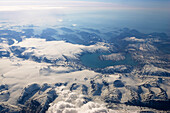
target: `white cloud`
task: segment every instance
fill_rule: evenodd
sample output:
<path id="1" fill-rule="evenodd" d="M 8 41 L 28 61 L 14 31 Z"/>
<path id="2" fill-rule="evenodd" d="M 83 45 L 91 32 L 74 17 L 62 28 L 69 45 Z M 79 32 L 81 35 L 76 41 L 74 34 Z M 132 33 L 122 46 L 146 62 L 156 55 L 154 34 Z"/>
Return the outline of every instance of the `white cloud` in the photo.
<path id="1" fill-rule="evenodd" d="M 73 27 L 76 27 L 78 25 L 76 24 L 72 24 Z"/>
<path id="2" fill-rule="evenodd" d="M 80 94 L 73 92 L 68 91 L 70 90 L 64 90 L 64 88 L 62 85 L 60 89 L 60 87 L 56 89 L 57 94 L 58 93 L 60 98 L 62 98 L 62 100 L 56 103 L 51 104 L 51 106 L 48 110 L 47 113 L 108 113 L 108 109 L 102 104 L 96 103 L 91 101 L 86 103 L 85 99 L 82 97 L 86 97 L 83 95 L 78 95 Z"/>

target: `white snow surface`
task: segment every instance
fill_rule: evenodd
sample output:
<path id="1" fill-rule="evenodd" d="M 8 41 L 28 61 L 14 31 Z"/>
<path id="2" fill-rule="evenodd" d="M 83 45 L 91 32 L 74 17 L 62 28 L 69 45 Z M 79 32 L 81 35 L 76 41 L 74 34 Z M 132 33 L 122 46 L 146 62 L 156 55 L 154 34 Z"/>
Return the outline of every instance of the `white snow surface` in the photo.
<path id="1" fill-rule="evenodd" d="M 84 77 L 92 77 L 98 74 L 99 73 L 93 72 L 95 71 L 85 70 L 77 71 L 76 69 L 75 71 L 68 73 L 54 73 L 49 71 L 48 74 L 48 76 L 44 76 L 44 75 L 40 73 L 42 69 L 47 68 L 48 70 L 48 66 L 51 64 L 45 63 L 38 63 L 33 61 L 27 60 L 22 60 L 18 58 L 11 59 L 7 58 L 1 58 L 0 61 L 0 76 L 1 74 L 0 79 L 1 79 L 0 83 L 3 84 L 18 84 L 22 86 L 22 85 L 24 86 L 28 84 L 35 83 L 43 84 L 44 83 L 52 83 L 61 82 L 65 81 L 65 82 L 69 81 L 73 81 L 77 78 L 79 78 L 79 81 L 84 81 Z M 50 68 L 53 70 L 55 70 L 55 72 L 60 71 L 62 71 L 58 69 L 66 70 L 68 71 L 70 70 L 74 70 L 74 69 L 66 67 L 60 66 L 58 66 L 59 69 L 53 67 Z"/>
<path id="2" fill-rule="evenodd" d="M 51 64 L 45 63 L 39 63 L 32 61 L 28 60 L 24 60 L 17 58 L 10 59 L 8 58 L 1 58 L 0 61 L 0 81 L 1 79 L 0 84 L 7 84 L 11 86 L 9 92 L 10 90 L 10 97 L 8 101 L 8 102 L 12 104 L 14 103 L 15 104 L 20 95 L 21 92 L 24 87 L 34 83 L 40 84 L 41 85 L 45 83 L 55 84 L 56 83 L 75 82 L 84 83 L 84 78 L 92 78 L 97 75 L 99 74 L 95 72 L 90 70 L 77 70 L 67 73 L 55 73 L 48 71 L 47 71 L 45 76 L 40 70 L 41 70 L 45 68 L 48 69 L 48 66 Z M 62 69 L 64 71 L 74 70 L 73 68 L 63 67 L 64 66 L 59 66 L 59 69 L 52 67 L 51 69 L 56 71 L 54 72 L 61 71 L 60 69 Z"/>
<path id="3" fill-rule="evenodd" d="M 107 51 L 109 48 L 103 45 L 106 43 L 97 43 L 96 45 L 92 45 L 88 46 L 75 44 L 68 43 L 64 41 L 47 41 L 44 39 L 32 38 L 28 38 L 30 39 L 26 39 L 19 43 L 13 45 L 16 46 L 25 47 L 28 49 L 23 53 L 32 53 L 37 56 L 46 57 L 49 59 L 65 59 L 64 56 L 68 57 L 72 59 L 77 59 L 77 57 L 75 57 L 85 51 L 92 52 L 96 52 L 94 51 L 100 50 Z"/>

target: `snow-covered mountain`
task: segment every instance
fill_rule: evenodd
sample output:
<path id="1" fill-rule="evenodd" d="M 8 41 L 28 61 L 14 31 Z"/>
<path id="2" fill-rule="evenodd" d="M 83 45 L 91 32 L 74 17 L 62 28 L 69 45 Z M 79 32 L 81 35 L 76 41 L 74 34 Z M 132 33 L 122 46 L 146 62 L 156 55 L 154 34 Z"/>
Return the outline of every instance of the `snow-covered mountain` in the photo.
<path id="1" fill-rule="evenodd" d="M 170 78 L 170 59 L 165 56 L 169 56 L 168 47 L 166 47 L 164 51 L 162 50 L 167 44 L 170 41 L 169 38 L 162 38 L 163 34 L 145 34 L 137 32 L 134 33 L 134 30 L 127 29 L 121 30 L 115 35 L 98 30 L 87 28 L 82 28 L 81 31 L 65 27 L 60 28 L 50 28 L 43 30 L 40 35 L 34 34 L 34 29 L 22 29 L 21 31 L 9 30 L 0 30 L 0 112 L 31 113 L 82 113 L 111 113 L 142 112 L 161 112 L 170 110 Z M 90 59 L 93 57 L 87 57 L 87 62 L 89 59 L 107 64 L 104 68 L 95 68 L 85 65 L 81 60 L 82 55 L 94 55 L 96 59 Z M 104 38 L 110 35 L 113 36 L 110 38 Z M 126 36 L 126 34 L 131 35 L 132 32 L 133 36 Z M 77 40 L 73 39 L 76 37 Z"/>

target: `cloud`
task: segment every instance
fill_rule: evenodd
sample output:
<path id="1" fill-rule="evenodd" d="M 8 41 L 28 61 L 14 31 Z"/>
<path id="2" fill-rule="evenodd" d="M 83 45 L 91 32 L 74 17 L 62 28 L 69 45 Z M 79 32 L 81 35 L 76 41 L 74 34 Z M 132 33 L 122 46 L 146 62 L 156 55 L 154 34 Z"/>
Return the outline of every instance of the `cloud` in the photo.
<path id="1" fill-rule="evenodd" d="M 81 106 L 76 106 L 80 103 L 76 103 L 76 101 L 73 101 L 67 102 L 67 100 L 63 101 L 60 101 L 57 103 L 53 105 L 48 109 L 47 113 L 108 113 L 108 109 L 102 105 L 98 103 L 93 102 L 89 102 Z M 81 98 L 82 97 L 78 97 L 76 100 Z M 75 102 L 74 103 L 74 104 L 71 103 Z"/>
<path id="2" fill-rule="evenodd" d="M 48 113 L 108 113 L 108 110 L 104 105 L 97 103 L 91 101 L 87 102 L 86 101 L 84 98 L 86 96 L 82 95 L 79 95 L 79 94 L 75 92 L 71 92 L 68 90 L 64 90 L 64 89 L 63 85 L 61 88 L 57 88 L 56 91 L 59 95 L 60 98 L 62 98 L 62 100 L 56 103 L 52 104 L 51 105 L 47 112 Z"/>
<path id="3" fill-rule="evenodd" d="M 80 107 L 76 106 L 75 105 L 64 101 L 61 101 L 57 103 L 50 107 L 48 111 L 46 112 L 49 113 L 108 113 L 109 110 L 105 107 L 102 107 L 100 104 L 92 102 L 88 102 L 88 103 L 83 105 L 83 106 Z"/>

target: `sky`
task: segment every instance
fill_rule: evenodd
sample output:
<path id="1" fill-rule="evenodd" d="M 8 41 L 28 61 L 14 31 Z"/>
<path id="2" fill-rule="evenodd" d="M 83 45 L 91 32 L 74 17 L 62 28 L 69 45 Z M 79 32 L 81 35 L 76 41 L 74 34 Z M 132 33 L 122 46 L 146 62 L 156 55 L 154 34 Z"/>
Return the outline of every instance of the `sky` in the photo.
<path id="1" fill-rule="evenodd" d="M 26 21 L 25 17 L 29 17 L 27 23 L 30 23 L 36 19 L 35 16 L 38 17 L 37 22 L 43 23 L 45 22 L 40 20 L 51 20 L 51 23 L 55 22 L 56 18 L 51 14 L 54 14 L 53 10 L 59 14 L 63 15 L 70 16 L 70 14 L 78 14 L 82 16 L 80 16 L 69 17 L 74 19 L 70 19 L 72 20 L 76 19 L 82 22 L 82 21 L 89 22 L 94 19 L 92 17 L 104 19 L 110 24 L 109 22 L 114 20 L 118 20 L 118 22 L 116 21 L 114 22 L 118 25 L 119 24 L 123 26 L 132 26 L 132 28 L 136 28 L 140 29 L 139 27 L 144 26 L 141 29 L 148 28 L 146 29 L 160 28 L 160 29 L 154 31 L 160 31 L 161 28 L 163 29 L 162 31 L 169 29 L 170 7 L 170 0 L 0 0 L 0 14 L 1 14 L 0 18 L 4 19 L 5 20 L 9 18 L 9 20 L 14 18 L 13 17 L 15 16 L 14 20 L 19 20 L 24 21 L 22 22 L 26 23 Z M 12 15 L 16 12 L 3 12 L 6 11 L 19 11 L 23 12 L 29 10 L 27 13 L 22 13 L 17 17 L 16 15 Z M 86 13 L 90 15 L 87 16 L 92 16 L 88 20 Z M 99 21 L 95 21 L 96 23 L 103 22 L 103 20 Z M 41 16 L 43 19 L 40 18 L 40 14 L 41 12 L 43 16 Z M 32 11 L 32 10 L 37 10 L 36 12 Z M 48 15 L 49 16 L 44 16 L 44 14 Z M 30 9 L 31 11 L 33 12 L 29 13 Z M 46 9 L 50 9 L 51 10 L 46 10 Z M 23 18 L 20 17 L 22 14 L 22 17 Z M 59 18 L 59 20 L 63 20 L 61 19 Z M 25 19 L 21 20 L 22 18 Z M 128 25 L 125 24 L 128 23 Z M 34 17 L 33 19 L 31 18 Z M 77 22 L 79 21 L 74 21 Z M 142 24 L 145 23 L 147 24 Z"/>
<path id="2" fill-rule="evenodd" d="M 84 5 L 84 6 L 88 5 L 93 6 L 98 6 L 99 4 L 102 5 L 102 3 L 105 7 L 107 3 L 107 5 L 112 5 L 114 6 L 116 5 L 119 6 L 130 7 L 147 8 L 162 8 L 164 9 L 169 7 L 170 5 L 170 0 L 0 0 L 0 6 L 9 6 L 13 5 L 11 6 L 18 5 L 57 5 L 59 3 L 60 7 L 62 4 L 63 6 L 67 5 L 74 6 L 75 4 L 79 4 L 80 6 Z"/>

